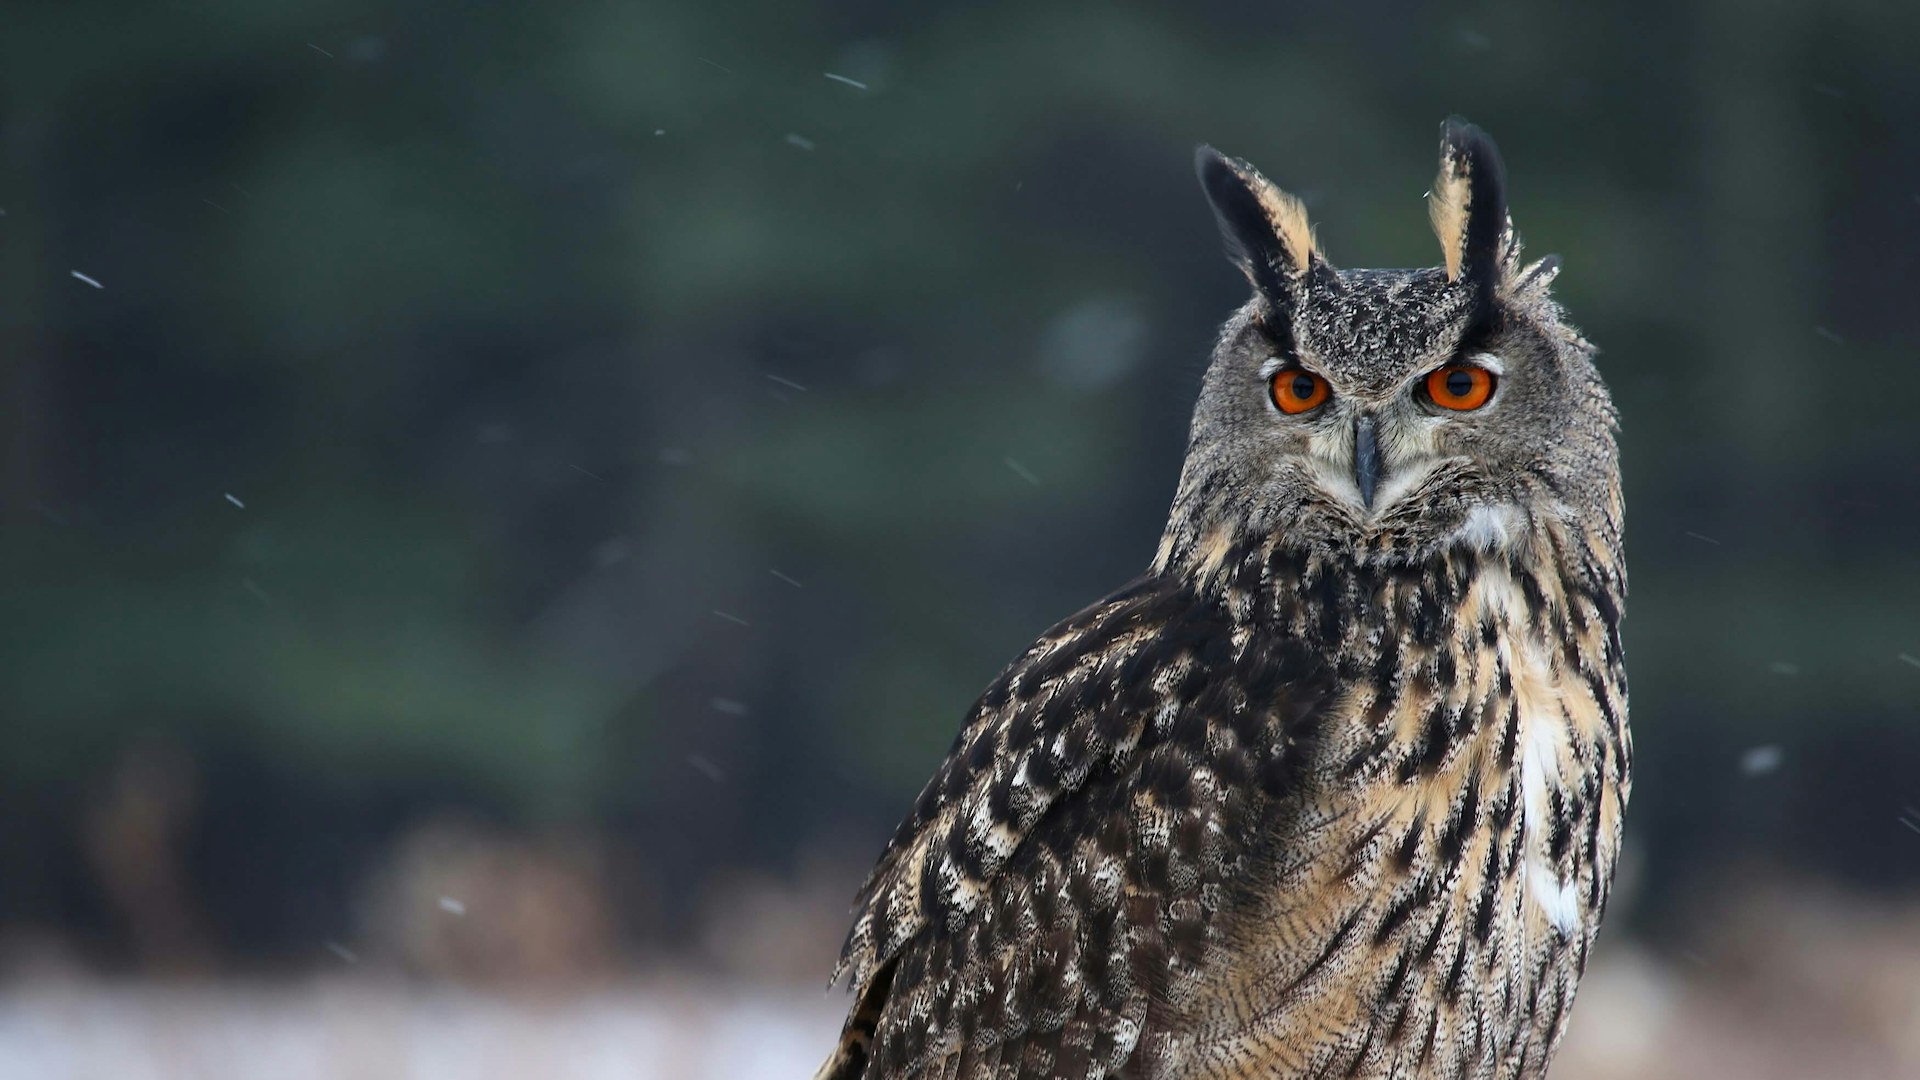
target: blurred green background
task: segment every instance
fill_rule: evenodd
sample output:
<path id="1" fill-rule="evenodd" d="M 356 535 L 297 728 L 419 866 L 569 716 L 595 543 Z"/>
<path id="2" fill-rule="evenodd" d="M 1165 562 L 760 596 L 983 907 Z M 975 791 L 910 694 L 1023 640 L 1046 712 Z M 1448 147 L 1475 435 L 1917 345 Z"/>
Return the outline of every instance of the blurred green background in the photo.
<path id="1" fill-rule="evenodd" d="M 1920 392 L 1920 6 L 1888 2 L 1626 5 L 939 5 L 736 3 L 309 3 L 10 3 L 0 38 L 0 520 L 6 618 L 0 644 L 0 959 L 49 951 L 101 973 L 301 971 L 331 961 L 325 944 L 434 969 L 385 898 L 452 864 L 544 867 L 581 942 L 459 969 L 510 977 L 598 962 L 728 970 L 739 949 L 717 919 L 785 929 L 794 973 L 823 978 L 851 890 L 984 684 L 1037 632 L 1136 573 L 1158 539 L 1213 327 L 1244 297 L 1189 172 L 1197 141 L 1247 157 L 1305 199 L 1336 265 L 1435 264 L 1424 204 L 1442 117 L 1458 111 L 1499 139 L 1528 250 L 1565 257 L 1558 293 L 1593 340 L 1623 416 L 1632 587 L 1627 628 L 1638 757 L 1625 902 L 1609 932 L 1676 955 L 1752 881 L 1788 881 L 1891 904 L 1920 896 L 1920 444 L 1913 415 Z"/>

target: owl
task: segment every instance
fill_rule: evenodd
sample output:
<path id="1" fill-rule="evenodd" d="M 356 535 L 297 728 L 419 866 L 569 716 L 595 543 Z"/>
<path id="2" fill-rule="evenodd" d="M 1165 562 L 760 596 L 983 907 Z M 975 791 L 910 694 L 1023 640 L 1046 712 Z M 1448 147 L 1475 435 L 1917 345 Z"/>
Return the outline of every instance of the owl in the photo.
<path id="1" fill-rule="evenodd" d="M 1607 902 L 1629 789 L 1630 745 L 1620 629 L 1625 589 L 1615 411 L 1585 342 L 1549 294 L 1559 261 L 1522 262 L 1496 146 L 1457 118 L 1443 125 L 1439 174 L 1427 199 L 1443 265 L 1413 270 L 1336 270 L 1321 252 L 1302 205 L 1244 162 L 1201 148 L 1197 175 L 1252 295 L 1221 330 L 1200 392 L 1168 525 L 1145 574 L 1043 634 L 986 691 L 863 886 L 835 979 L 849 975 L 855 999 L 838 1044 L 816 1080 L 940 1078 L 1538 1077 L 1551 1062 Z"/>

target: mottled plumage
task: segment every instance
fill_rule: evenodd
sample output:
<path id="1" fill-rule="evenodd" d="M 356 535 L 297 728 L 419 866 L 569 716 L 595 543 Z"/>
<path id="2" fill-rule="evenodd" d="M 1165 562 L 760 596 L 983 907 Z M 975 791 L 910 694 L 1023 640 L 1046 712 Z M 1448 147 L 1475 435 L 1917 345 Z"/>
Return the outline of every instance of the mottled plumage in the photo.
<path id="1" fill-rule="evenodd" d="M 1630 750 L 1619 626 L 1625 589 L 1613 410 L 1584 342 L 1549 297 L 1552 260 L 1522 267 L 1492 143 L 1467 124 L 1448 122 L 1432 210 L 1444 266 L 1412 271 L 1335 271 L 1315 248 L 1303 209 L 1245 164 L 1202 150 L 1200 177 L 1254 298 L 1226 324 L 1199 397 L 1184 471 L 1160 548 L 1145 576 L 1047 632 L 988 689 L 864 886 L 841 963 L 857 999 L 823 1080 L 1073 1077 L 1540 1076 L 1552 1056 L 1606 903 L 1627 794 Z M 1439 403 L 1456 368 L 1484 374 L 1492 397 L 1463 411 Z M 1277 403 L 1282 378 L 1329 391 L 1321 403 L 1292 415 Z"/>

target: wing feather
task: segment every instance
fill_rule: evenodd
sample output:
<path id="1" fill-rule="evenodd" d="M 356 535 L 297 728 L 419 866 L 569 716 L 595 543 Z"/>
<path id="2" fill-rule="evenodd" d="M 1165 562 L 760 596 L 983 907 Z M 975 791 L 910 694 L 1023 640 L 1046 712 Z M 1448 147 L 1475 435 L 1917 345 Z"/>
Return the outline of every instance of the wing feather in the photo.
<path id="1" fill-rule="evenodd" d="M 1173 577 L 1144 577 L 1048 631 L 987 690 L 858 895 L 855 920 L 834 977 L 850 972 L 858 1000 L 835 1059 L 820 1075 L 835 1078 L 1107 1077 L 1140 1064 L 1142 1039 L 1179 977 L 1202 961 L 1214 912 L 1258 845 L 1248 842 L 1281 808 L 1330 682 L 1320 664 L 1291 642 L 1254 641 L 1235 630 L 1225 610 Z"/>

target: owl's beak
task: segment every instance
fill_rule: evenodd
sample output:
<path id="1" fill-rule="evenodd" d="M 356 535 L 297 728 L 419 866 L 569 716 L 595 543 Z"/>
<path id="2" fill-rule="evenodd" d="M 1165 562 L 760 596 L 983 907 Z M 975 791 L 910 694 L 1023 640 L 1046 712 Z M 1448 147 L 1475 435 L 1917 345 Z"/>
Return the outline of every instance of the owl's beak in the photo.
<path id="1" fill-rule="evenodd" d="M 1381 469 L 1375 417 L 1368 413 L 1363 413 L 1355 419 L 1354 436 L 1354 477 L 1364 507 L 1370 510 L 1373 504 L 1376 488 L 1381 475 Z"/>

